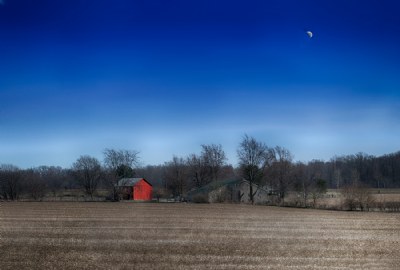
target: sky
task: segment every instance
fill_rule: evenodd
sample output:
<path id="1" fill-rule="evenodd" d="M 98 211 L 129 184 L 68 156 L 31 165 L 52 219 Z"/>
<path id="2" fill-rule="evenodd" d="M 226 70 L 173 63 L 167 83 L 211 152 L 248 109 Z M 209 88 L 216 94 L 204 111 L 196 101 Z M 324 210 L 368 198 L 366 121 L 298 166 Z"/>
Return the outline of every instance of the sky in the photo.
<path id="1" fill-rule="evenodd" d="M 237 147 L 246 133 L 271 147 L 279 145 L 291 151 L 295 161 L 328 160 L 332 157 L 363 152 L 374 156 L 400 151 L 400 1 L 350 0 L 302 1 L 297 0 L 191 1 L 121 0 L 117 1 L 53 0 L 0 0 L 0 164 L 12 164 L 24 168 L 43 165 L 69 167 L 81 155 L 90 155 L 102 160 L 104 148 L 138 150 L 143 164 L 161 164 L 172 159 L 172 155 L 183 156 L 201 151 L 201 144 L 221 144 L 231 164 L 237 164 Z M 313 31 L 311 39 L 306 31 Z"/>

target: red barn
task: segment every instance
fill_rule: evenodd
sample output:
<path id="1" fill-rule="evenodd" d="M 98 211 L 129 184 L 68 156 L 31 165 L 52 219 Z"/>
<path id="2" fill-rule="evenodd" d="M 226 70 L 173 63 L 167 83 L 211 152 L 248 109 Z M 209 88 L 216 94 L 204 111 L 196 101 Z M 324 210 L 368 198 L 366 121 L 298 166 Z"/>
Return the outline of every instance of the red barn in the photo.
<path id="1" fill-rule="evenodd" d="M 142 178 L 123 178 L 118 181 L 118 182 L 116 186 L 119 190 L 120 191 L 121 199 L 125 199 L 141 201 L 147 201 L 152 200 L 152 194 L 153 188 L 152 186 L 146 179 Z"/>

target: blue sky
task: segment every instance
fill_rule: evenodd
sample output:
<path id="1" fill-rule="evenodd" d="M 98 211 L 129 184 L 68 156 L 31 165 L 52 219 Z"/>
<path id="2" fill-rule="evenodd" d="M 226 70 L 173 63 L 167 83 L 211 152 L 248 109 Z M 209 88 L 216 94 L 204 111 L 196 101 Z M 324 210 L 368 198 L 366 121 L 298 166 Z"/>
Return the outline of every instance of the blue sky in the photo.
<path id="1" fill-rule="evenodd" d="M 356 1 L 352 0 L 302 1 L 289 0 L 271 1 L 106 1 L 2 0 L 0 4 L 0 163 L 10 163 L 23 167 L 46 165 L 70 166 L 80 155 L 87 154 L 102 159 L 103 148 L 134 149 L 140 151 L 143 164 L 161 164 L 176 155 L 183 156 L 200 152 L 201 144 L 222 144 L 231 164 L 236 164 L 236 148 L 245 133 L 272 146 L 279 145 L 288 148 L 297 160 L 328 159 L 336 155 L 364 152 L 378 156 L 400 150 L 400 44 L 400 4 L 396 1 Z M 307 36 L 306 30 L 314 31 L 313 39 Z"/>

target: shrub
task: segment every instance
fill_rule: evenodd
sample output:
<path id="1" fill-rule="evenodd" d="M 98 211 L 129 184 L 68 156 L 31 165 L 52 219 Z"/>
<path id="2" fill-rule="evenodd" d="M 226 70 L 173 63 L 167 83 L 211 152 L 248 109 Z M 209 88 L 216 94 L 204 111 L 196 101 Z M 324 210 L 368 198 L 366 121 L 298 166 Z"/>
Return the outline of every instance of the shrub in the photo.
<path id="1" fill-rule="evenodd" d="M 342 206 L 344 209 L 352 211 L 353 210 L 369 211 L 373 206 L 374 204 L 374 200 L 369 190 L 366 188 L 362 186 L 358 185 L 353 185 L 345 187 L 341 190 L 342 195 L 344 199 L 342 203 Z"/>
<path id="2" fill-rule="evenodd" d="M 385 209 L 390 212 L 400 212 L 400 202 L 386 202 L 385 205 Z"/>

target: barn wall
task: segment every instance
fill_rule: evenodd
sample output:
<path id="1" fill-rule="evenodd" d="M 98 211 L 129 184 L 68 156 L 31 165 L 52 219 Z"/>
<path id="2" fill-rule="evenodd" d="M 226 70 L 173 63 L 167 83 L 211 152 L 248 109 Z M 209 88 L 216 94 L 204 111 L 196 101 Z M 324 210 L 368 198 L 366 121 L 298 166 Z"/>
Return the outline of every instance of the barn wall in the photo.
<path id="1" fill-rule="evenodd" d="M 258 189 L 257 188 L 254 184 L 253 188 L 253 192 L 257 190 L 256 194 L 254 196 L 254 203 L 257 204 L 264 204 L 268 202 L 268 194 L 265 190 L 261 189 L 256 190 Z M 243 195 L 241 199 L 241 202 L 248 203 L 250 202 L 250 194 L 249 196 L 250 190 L 250 186 L 248 183 L 244 182 L 240 185 L 240 191 Z"/>
<path id="2" fill-rule="evenodd" d="M 152 186 L 147 183 L 146 181 L 142 180 L 141 180 L 134 185 L 133 199 L 136 200 L 152 200 Z"/>
<path id="3" fill-rule="evenodd" d="M 227 186 L 223 186 L 221 187 L 216 189 L 209 192 L 208 196 L 209 202 L 213 203 L 230 202 L 239 202 L 238 188 L 234 187 Z"/>

